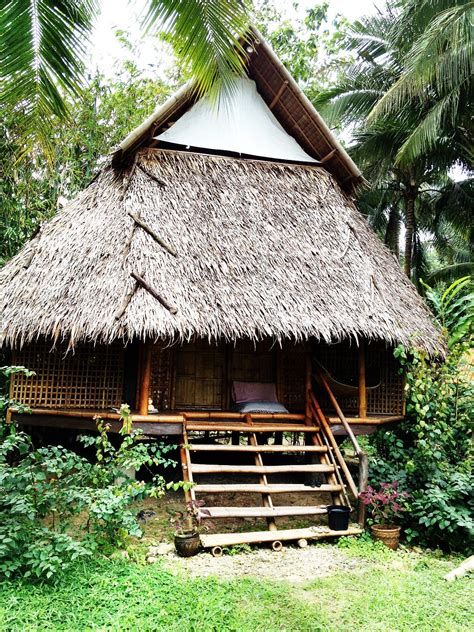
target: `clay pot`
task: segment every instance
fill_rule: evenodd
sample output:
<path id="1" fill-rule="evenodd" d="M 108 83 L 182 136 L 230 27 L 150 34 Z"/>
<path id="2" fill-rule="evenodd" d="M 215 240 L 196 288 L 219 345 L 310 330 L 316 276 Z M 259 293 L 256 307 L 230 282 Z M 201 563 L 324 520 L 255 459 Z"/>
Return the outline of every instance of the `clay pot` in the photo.
<path id="1" fill-rule="evenodd" d="M 371 526 L 372 533 L 374 537 L 378 540 L 382 541 L 386 546 L 393 550 L 397 550 L 399 543 L 400 532 L 401 528 L 394 525 L 375 524 Z"/>
<path id="2" fill-rule="evenodd" d="M 174 537 L 175 547 L 178 555 L 182 557 L 190 557 L 196 555 L 199 551 L 201 547 L 201 543 L 200 539 L 199 534 L 195 532 L 185 533 L 184 534 L 176 533 Z"/>

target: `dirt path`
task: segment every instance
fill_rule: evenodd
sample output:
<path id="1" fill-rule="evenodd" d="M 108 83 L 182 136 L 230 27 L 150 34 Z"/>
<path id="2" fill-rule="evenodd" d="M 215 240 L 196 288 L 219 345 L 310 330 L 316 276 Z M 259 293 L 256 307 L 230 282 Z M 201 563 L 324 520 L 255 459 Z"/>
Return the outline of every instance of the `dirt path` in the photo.
<path id="1" fill-rule="evenodd" d="M 210 553 L 204 552 L 192 558 L 181 558 L 172 553 L 164 557 L 167 567 L 174 573 L 183 572 L 192 577 L 200 577 L 213 575 L 220 578 L 229 579 L 240 577 L 253 577 L 300 583 L 327 576 L 337 571 L 355 569 L 361 565 L 360 560 L 349 558 L 340 550 L 333 546 L 327 545 L 323 546 L 311 545 L 302 549 L 292 546 L 288 546 L 278 553 L 266 548 L 254 548 L 251 553 L 244 552 L 232 554 L 227 554 L 219 558 L 214 558 Z"/>

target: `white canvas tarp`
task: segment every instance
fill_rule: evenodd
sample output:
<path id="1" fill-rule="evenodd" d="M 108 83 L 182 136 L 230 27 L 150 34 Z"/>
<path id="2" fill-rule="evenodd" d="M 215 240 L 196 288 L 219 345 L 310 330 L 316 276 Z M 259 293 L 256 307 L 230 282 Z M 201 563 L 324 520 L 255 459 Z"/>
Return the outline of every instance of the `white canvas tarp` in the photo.
<path id="1" fill-rule="evenodd" d="M 300 162 L 315 162 L 283 128 L 273 114 L 257 91 L 255 82 L 247 78 L 238 78 L 230 94 L 223 97 L 218 105 L 213 103 L 206 97 L 200 100 L 166 131 L 156 137 L 157 139 L 189 148 L 220 150 L 259 157 Z"/>

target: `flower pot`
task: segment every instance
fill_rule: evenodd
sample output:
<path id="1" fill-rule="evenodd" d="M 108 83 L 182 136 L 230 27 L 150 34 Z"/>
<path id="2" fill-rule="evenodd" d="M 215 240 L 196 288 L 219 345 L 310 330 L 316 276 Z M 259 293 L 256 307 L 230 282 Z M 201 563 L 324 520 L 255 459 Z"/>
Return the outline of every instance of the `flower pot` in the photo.
<path id="1" fill-rule="evenodd" d="M 190 557 L 196 555 L 199 551 L 201 547 L 201 543 L 200 539 L 199 534 L 195 532 L 189 533 L 176 533 L 174 537 L 175 547 L 177 552 L 179 556 L 184 557 Z"/>
<path id="2" fill-rule="evenodd" d="M 401 528 L 394 525 L 388 525 L 378 524 L 376 525 L 372 525 L 371 528 L 373 536 L 378 540 L 382 541 L 385 545 L 395 551 L 398 547 Z"/>
<path id="3" fill-rule="evenodd" d="M 328 517 L 328 524 L 330 529 L 334 531 L 345 531 L 348 529 L 349 523 L 350 508 L 345 506 L 339 505 L 331 505 L 327 507 Z"/>

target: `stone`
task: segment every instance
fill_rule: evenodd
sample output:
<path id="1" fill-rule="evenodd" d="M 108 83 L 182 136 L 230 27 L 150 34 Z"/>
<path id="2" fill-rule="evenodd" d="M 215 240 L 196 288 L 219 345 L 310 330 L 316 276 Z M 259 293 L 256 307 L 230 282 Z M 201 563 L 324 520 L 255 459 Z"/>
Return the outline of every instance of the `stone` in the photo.
<path id="1" fill-rule="evenodd" d="M 117 549 L 109 557 L 109 559 L 113 560 L 117 560 L 130 559 L 130 556 L 128 552 L 129 551 Z"/>
<path id="2" fill-rule="evenodd" d="M 148 555 L 152 556 L 163 555 L 167 555 L 171 554 L 174 550 L 174 544 L 163 542 L 156 546 L 151 546 L 148 551 Z"/>

